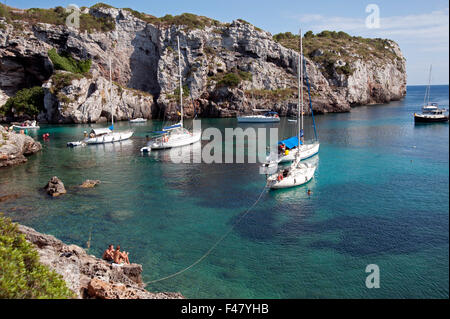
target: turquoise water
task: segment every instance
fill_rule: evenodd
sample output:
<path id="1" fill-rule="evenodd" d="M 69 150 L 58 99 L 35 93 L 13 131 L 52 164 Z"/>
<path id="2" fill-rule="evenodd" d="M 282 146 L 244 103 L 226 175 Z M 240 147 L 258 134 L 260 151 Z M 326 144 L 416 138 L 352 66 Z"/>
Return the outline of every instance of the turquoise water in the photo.
<path id="1" fill-rule="evenodd" d="M 360 107 L 347 114 L 331 114 L 316 117 L 321 145 L 318 168 L 313 181 L 306 186 L 287 190 L 267 192 L 251 213 L 247 215 L 204 261 L 180 276 L 147 287 L 153 291 L 178 291 L 191 298 L 449 298 L 448 242 L 449 238 L 449 124 L 414 125 L 412 114 L 421 108 L 425 87 L 409 87 L 405 100 L 384 105 Z M 0 210 L 17 221 L 54 235 L 64 241 L 86 247 L 91 236 L 90 253 L 99 256 L 109 243 L 118 244 L 131 253 L 131 260 L 144 265 L 144 281 L 156 280 L 183 269 L 203 255 L 254 202 L 264 187 L 265 179 L 259 172 L 257 164 L 172 164 L 166 151 L 143 157 L 139 153 L 148 131 L 160 128 L 161 122 L 153 121 L 146 124 L 132 125 L 136 132 L 132 140 L 118 145 L 105 145 L 71 149 L 66 147 L 66 142 L 76 140 L 88 126 L 44 126 L 37 136 L 44 146 L 42 152 L 29 158 L 28 164 L 0 170 L 0 195 L 20 193 L 19 199 L 0 203 Z M 40 190 L 54 174 L 63 179 L 69 194 L 59 198 L 50 198 Z M 378 264 L 381 274 L 381 289 L 370 290 L 365 287 L 365 267 L 370 264 Z M 449 94 L 448 86 L 436 86 L 431 89 L 434 100 L 448 107 Z M 223 128 L 237 126 L 235 119 L 204 119 L 201 126 Z M 87 179 L 99 179 L 104 182 L 96 189 L 82 190 L 76 187 Z M 293 135 L 295 126 L 284 119 L 280 125 L 282 138 Z M 40 134 L 50 132 L 50 142 L 41 141 Z M 308 117 L 306 136 L 312 135 L 311 121 Z M 119 123 L 119 129 L 129 128 L 129 123 Z M 306 193 L 307 189 L 313 190 L 310 198 Z"/>

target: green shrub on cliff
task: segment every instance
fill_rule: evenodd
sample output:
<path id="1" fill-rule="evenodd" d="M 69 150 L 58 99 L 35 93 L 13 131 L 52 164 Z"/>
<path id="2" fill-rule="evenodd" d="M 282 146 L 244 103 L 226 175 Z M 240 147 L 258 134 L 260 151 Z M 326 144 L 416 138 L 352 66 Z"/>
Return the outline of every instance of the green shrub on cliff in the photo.
<path id="1" fill-rule="evenodd" d="M 38 254 L 31 243 L 27 242 L 24 235 L 19 232 L 16 224 L 12 223 L 9 218 L 0 217 L 0 298 L 15 299 L 65 299 L 74 297 L 74 293 L 68 288 L 61 276 L 40 263 Z"/>
<path id="2" fill-rule="evenodd" d="M 4 106 L 0 110 L 0 115 L 9 115 L 18 114 L 29 115 L 33 116 L 39 114 L 44 108 L 44 91 L 42 87 L 37 86 L 35 87 L 22 89 L 17 92 L 14 96 L 9 98 Z"/>
<path id="3" fill-rule="evenodd" d="M 90 69 L 92 61 L 90 59 L 77 61 L 70 54 L 66 53 L 58 54 L 55 48 L 53 48 L 48 51 L 48 55 L 51 60 L 53 64 L 55 69 L 62 70 L 74 73 L 82 74 L 86 74 Z"/>
<path id="4" fill-rule="evenodd" d="M 237 74 L 232 72 L 225 75 L 218 83 L 218 87 L 229 87 L 233 88 L 238 86 L 241 82 L 241 77 Z"/>

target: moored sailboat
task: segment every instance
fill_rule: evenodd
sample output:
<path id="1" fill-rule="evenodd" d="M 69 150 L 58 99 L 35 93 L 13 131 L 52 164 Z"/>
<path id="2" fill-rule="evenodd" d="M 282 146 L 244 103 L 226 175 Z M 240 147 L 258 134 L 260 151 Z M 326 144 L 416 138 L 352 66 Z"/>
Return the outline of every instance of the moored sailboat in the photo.
<path id="1" fill-rule="evenodd" d="M 172 126 L 164 127 L 162 131 L 158 132 L 158 136 L 149 141 L 145 147 L 141 148 L 141 152 L 148 153 L 152 150 L 158 150 L 169 149 L 189 145 L 200 141 L 201 137 L 201 132 L 192 132 L 185 128 L 183 120 L 184 115 L 183 106 L 183 91 L 182 80 L 181 61 L 181 57 L 180 44 L 179 37 L 177 37 L 178 48 L 179 68 L 179 76 L 180 98 L 180 122 Z"/>
<path id="2" fill-rule="evenodd" d="M 109 59 L 109 86 L 110 84 L 109 93 L 109 101 L 111 108 L 111 127 L 107 128 L 92 129 L 88 135 L 86 131 L 85 133 L 84 139 L 80 141 L 71 142 L 67 143 L 67 146 L 72 147 L 87 145 L 100 144 L 111 143 L 123 141 L 128 139 L 132 137 L 134 131 L 114 131 L 114 109 L 112 103 L 112 78 L 111 59 Z"/>
<path id="3" fill-rule="evenodd" d="M 432 66 L 430 66 L 429 77 L 429 82 L 426 91 L 424 99 L 424 103 L 422 109 L 422 113 L 414 113 L 414 119 L 416 123 L 426 123 L 447 122 L 449 119 L 448 110 L 439 108 L 439 105 L 430 101 L 431 97 L 431 82 Z"/>
<path id="4" fill-rule="evenodd" d="M 293 161 L 289 167 L 281 169 L 267 177 L 267 186 L 272 189 L 288 188 L 305 184 L 309 182 L 313 177 L 316 169 L 316 165 L 308 163 L 301 163 L 302 157 L 302 148 L 298 146 L 298 150 L 296 153 Z M 300 48 L 299 65 L 298 88 L 298 119 L 301 115 L 301 122 L 303 122 L 303 87 L 302 83 L 303 77 L 303 59 L 302 36 L 300 31 Z M 303 139 L 302 128 L 298 122 L 297 135 L 297 145 L 302 145 Z"/>

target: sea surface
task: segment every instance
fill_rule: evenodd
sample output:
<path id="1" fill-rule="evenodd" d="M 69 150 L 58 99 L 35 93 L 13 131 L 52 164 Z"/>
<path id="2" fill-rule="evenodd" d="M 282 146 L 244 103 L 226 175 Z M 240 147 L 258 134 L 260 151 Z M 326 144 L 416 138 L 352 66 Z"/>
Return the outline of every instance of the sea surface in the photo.
<path id="1" fill-rule="evenodd" d="M 141 156 L 139 150 L 145 143 L 149 131 L 160 129 L 163 123 L 156 121 L 133 125 L 125 122 L 115 125 L 118 130 L 133 128 L 135 133 L 131 140 L 122 144 L 67 148 L 66 143 L 80 138 L 89 125 L 44 126 L 34 135 L 43 145 L 43 151 L 29 158 L 27 164 L 0 170 L 0 196 L 18 194 L 20 198 L 0 203 L 0 210 L 16 221 L 53 235 L 67 243 L 88 247 L 89 253 L 100 256 L 109 243 L 120 244 L 124 250 L 129 251 L 131 261 L 142 264 L 144 281 L 149 282 L 168 276 L 189 266 L 204 254 L 234 225 L 228 236 L 200 263 L 178 276 L 147 286 L 148 291 L 178 291 L 190 298 L 449 298 L 449 124 L 414 124 L 413 113 L 420 110 L 425 90 L 423 86 L 410 86 L 405 100 L 388 104 L 357 107 L 350 113 L 315 116 L 321 146 L 315 178 L 306 186 L 277 191 L 265 191 L 260 200 L 244 218 L 239 219 L 257 199 L 265 185 L 265 177 L 259 173 L 259 164 L 177 164 L 170 161 L 170 152 L 154 152 L 148 156 Z M 58 198 L 50 198 L 41 189 L 56 174 L 65 183 L 68 193 Z M 202 128 L 215 127 L 222 131 L 239 126 L 234 119 L 202 119 Z M 377 264 L 380 270 L 380 289 L 366 288 L 366 266 Z M 432 86 L 431 93 L 433 100 L 448 108 L 449 86 Z M 295 135 L 295 125 L 283 118 L 279 125 L 259 125 L 255 127 L 279 127 L 280 138 Z M 103 183 L 95 189 L 82 190 L 78 187 L 85 179 L 99 179 Z M 311 118 L 306 117 L 305 136 L 313 137 Z M 49 132 L 50 141 L 42 141 L 41 134 Z"/>

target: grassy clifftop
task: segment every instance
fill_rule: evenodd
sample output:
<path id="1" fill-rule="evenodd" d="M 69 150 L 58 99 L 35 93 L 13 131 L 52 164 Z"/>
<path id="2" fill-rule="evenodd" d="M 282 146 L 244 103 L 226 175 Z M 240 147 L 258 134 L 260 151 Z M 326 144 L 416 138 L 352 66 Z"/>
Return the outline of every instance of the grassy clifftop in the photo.
<path id="1" fill-rule="evenodd" d="M 337 66 L 336 70 L 340 73 L 348 75 L 354 72 L 348 64 L 357 59 L 361 59 L 365 60 L 372 59 L 389 60 L 394 61 L 399 58 L 394 52 L 392 46 L 391 41 L 385 39 L 375 38 L 376 39 L 357 37 L 351 36 L 345 32 L 325 31 L 315 34 L 311 30 L 304 34 L 303 40 L 304 54 L 306 56 L 315 62 L 323 65 L 328 68 L 335 64 L 339 59 L 347 64 L 341 66 Z M 299 35 L 295 35 L 289 32 L 274 35 L 273 39 L 285 47 L 294 50 L 299 51 Z"/>
<path id="2" fill-rule="evenodd" d="M 29 22 L 30 24 L 45 23 L 56 25 L 65 25 L 66 19 L 70 13 L 66 12 L 65 8 L 60 6 L 49 9 L 34 8 L 26 9 L 18 9 L 7 6 L 3 4 L 0 4 L 0 17 L 4 18 L 8 22 L 13 23 L 14 27 L 19 29 L 23 27 L 19 24 L 13 22 L 19 20 Z M 91 32 L 96 31 L 104 32 L 114 30 L 115 26 L 115 23 L 113 19 L 108 17 L 95 17 L 89 14 L 82 14 L 80 16 L 80 31 L 84 32 L 85 31 Z"/>

